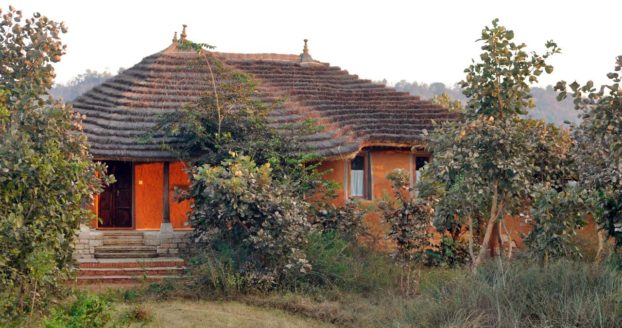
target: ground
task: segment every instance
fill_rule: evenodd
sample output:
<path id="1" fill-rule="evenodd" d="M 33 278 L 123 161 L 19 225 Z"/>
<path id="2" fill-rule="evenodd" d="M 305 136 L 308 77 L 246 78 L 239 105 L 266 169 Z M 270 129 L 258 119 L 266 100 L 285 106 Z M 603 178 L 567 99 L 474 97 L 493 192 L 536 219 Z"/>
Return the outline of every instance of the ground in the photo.
<path id="1" fill-rule="evenodd" d="M 336 327 L 330 324 L 319 321 L 299 317 L 280 310 L 268 309 L 246 305 L 236 302 L 179 301 L 174 301 L 140 303 L 140 305 L 152 314 L 152 318 L 146 323 L 133 323 L 130 327 L 205 327 L 223 328 L 227 327 L 280 328 L 308 327 L 313 328 Z M 122 304 L 117 307 L 118 314 L 121 315 L 129 309 L 132 305 Z"/>

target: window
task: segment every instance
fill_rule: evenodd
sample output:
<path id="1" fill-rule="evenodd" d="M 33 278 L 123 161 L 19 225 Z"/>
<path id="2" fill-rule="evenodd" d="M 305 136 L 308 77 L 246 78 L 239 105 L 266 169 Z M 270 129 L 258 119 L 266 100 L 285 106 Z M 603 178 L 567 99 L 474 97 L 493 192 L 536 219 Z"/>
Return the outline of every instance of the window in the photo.
<path id="1" fill-rule="evenodd" d="M 415 183 L 417 183 L 419 179 L 421 174 L 421 170 L 420 169 L 422 168 L 429 162 L 430 158 L 429 156 L 416 156 L 415 159 Z"/>
<path id="2" fill-rule="evenodd" d="M 357 197 L 366 198 L 366 171 L 365 166 L 366 162 L 364 156 L 357 156 L 351 161 L 350 180 L 350 197 Z"/>
<path id="3" fill-rule="evenodd" d="M 350 195 L 353 197 L 365 197 L 365 162 L 364 157 L 360 156 L 356 156 L 351 162 L 351 172 L 350 176 L 351 186 Z"/>

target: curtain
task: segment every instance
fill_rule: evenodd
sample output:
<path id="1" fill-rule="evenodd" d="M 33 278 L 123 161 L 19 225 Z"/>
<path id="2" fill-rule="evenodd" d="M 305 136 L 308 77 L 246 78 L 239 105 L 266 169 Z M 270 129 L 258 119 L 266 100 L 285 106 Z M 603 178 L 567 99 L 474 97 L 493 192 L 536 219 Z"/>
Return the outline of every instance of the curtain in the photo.
<path id="1" fill-rule="evenodd" d="M 364 170 L 352 170 L 351 173 L 351 195 L 349 196 L 358 197 L 363 197 L 364 195 Z"/>

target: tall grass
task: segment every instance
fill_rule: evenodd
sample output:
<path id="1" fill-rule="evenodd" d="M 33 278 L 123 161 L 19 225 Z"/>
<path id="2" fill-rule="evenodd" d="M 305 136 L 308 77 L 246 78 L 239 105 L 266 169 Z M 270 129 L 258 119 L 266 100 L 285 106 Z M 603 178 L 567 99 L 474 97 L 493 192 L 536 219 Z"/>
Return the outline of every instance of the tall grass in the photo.
<path id="1" fill-rule="evenodd" d="M 427 327 L 622 327 L 622 276 L 619 271 L 605 267 L 597 267 L 589 264 L 566 261 L 562 261 L 545 268 L 524 262 L 514 263 L 490 263 L 482 268 L 474 275 L 464 271 L 447 279 L 437 279 L 431 270 L 421 283 L 421 294 L 406 305 L 405 321 L 416 326 Z"/>

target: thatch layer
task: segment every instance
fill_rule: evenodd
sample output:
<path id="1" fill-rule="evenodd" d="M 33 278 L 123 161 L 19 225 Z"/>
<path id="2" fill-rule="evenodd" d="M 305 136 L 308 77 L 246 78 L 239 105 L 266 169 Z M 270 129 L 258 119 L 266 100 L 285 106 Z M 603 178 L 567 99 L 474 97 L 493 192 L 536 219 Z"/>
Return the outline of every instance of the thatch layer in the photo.
<path id="1" fill-rule="evenodd" d="M 209 52 L 207 58 L 217 59 L 230 68 L 249 74 L 258 80 L 257 97 L 265 102 L 277 104 L 269 116 L 270 124 L 287 136 L 295 135 L 312 152 L 323 157 L 351 156 L 365 146 L 394 146 L 409 147 L 422 143 L 421 130 L 432 128 L 432 120 L 442 121 L 456 119 L 456 115 L 439 106 L 402 92 L 361 79 L 339 68 L 315 61 L 301 61 L 300 56 L 273 54 L 233 54 Z M 84 128 L 91 145 L 91 151 L 97 159 L 117 159 L 141 161 L 175 160 L 175 155 L 163 149 L 163 145 L 179 142 L 161 135 L 144 138 L 159 120 L 159 115 L 181 108 L 184 104 L 196 101 L 209 87 L 209 76 L 205 60 L 195 52 L 177 50 L 174 45 L 163 51 L 147 57 L 138 64 L 79 97 L 73 104 L 75 110 L 85 115 Z M 323 127 L 320 132 L 301 136 L 297 125 L 311 118 Z"/>

